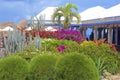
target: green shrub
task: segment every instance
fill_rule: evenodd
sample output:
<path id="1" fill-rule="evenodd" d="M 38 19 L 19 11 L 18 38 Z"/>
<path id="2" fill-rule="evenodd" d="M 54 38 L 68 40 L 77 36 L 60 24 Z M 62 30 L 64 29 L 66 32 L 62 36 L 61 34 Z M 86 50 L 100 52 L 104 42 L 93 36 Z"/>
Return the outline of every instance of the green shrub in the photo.
<path id="1" fill-rule="evenodd" d="M 66 53 L 78 51 L 78 48 L 79 44 L 77 42 L 69 40 L 61 40 L 49 39 L 45 39 L 42 41 L 44 41 L 42 45 L 42 47 L 41 51 L 47 51 L 54 52 L 58 52 L 57 47 L 58 49 L 58 47 L 63 45 L 67 47 L 64 51 L 64 53 L 68 52 Z"/>
<path id="2" fill-rule="evenodd" d="M 59 53 L 58 48 L 58 47 L 62 46 L 66 46 L 67 48 L 61 53 L 65 53 L 68 52 L 66 53 L 78 51 L 79 47 L 78 48 L 79 44 L 77 42 L 68 40 L 62 40 L 48 39 L 43 39 L 42 42 L 42 47 L 40 49 L 34 48 L 34 44 L 30 44 L 25 47 L 23 51 L 18 52 L 16 55 L 20 56 L 28 61 L 30 61 L 34 56 L 39 55 L 43 53 L 57 53 L 58 54 Z"/>
<path id="3" fill-rule="evenodd" d="M 116 73 L 118 65 L 118 61 L 117 57 L 118 53 L 113 51 L 114 50 L 111 50 L 108 44 L 101 43 L 100 45 L 97 44 L 92 41 L 84 41 L 84 42 L 80 44 L 79 48 L 79 52 L 84 52 L 84 54 L 89 55 L 95 62 L 97 57 L 97 59 L 100 58 L 102 60 L 104 60 L 104 65 L 102 65 L 107 67 L 105 68 L 108 72 L 112 73 Z"/>
<path id="4" fill-rule="evenodd" d="M 30 63 L 30 80 L 54 80 L 55 68 L 57 57 L 53 54 L 44 54 L 40 55 L 36 57 L 33 58 Z"/>
<path id="5" fill-rule="evenodd" d="M 41 53 L 40 50 L 41 49 L 35 48 L 34 44 L 27 44 L 29 45 L 25 46 L 24 50 L 17 53 L 16 55 L 20 56 L 28 61 L 29 61 L 35 56 L 40 54 Z"/>
<path id="6" fill-rule="evenodd" d="M 118 54 L 118 67 L 117 72 L 120 73 L 120 51 Z"/>
<path id="7" fill-rule="evenodd" d="M 56 67 L 56 80 L 99 80 L 99 74 L 97 69 L 94 63 L 91 58 L 88 57 L 82 54 L 68 54 L 58 60 Z"/>
<path id="8" fill-rule="evenodd" d="M 7 57 L 3 59 L 0 60 L 0 80 L 25 80 L 26 76 L 27 78 L 28 72 L 28 62 L 27 64 L 26 60 L 25 60 L 20 57 L 16 56 L 10 56 L 8 57 Z"/>
<path id="9" fill-rule="evenodd" d="M 64 53 L 68 52 L 67 53 L 71 52 L 78 51 L 78 48 L 79 44 L 77 42 L 68 40 L 62 40 L 48 39 L 43 39 L 42 42 L 43 40 L 42 45 L 43 46 L 39 49 L 33 47 L 35 46 L 32 44 L 27 45 L 24 49 L 24 50 L 17 53 L 16 55 L 20 56 L 27 60 L 28 61 L 30 61 L 34 56 L 44 53 L 59 53 L 58 49 L 56 49 L 60 46 L 64 46 L 63 45 L 67 47 L 64 51 L 63 53 Z"/>

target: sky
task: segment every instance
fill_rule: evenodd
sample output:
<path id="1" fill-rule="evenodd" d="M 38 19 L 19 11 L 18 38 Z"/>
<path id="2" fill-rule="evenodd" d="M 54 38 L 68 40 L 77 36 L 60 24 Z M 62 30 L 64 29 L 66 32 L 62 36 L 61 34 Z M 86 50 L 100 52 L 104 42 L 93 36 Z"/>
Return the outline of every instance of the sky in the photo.
<path id="1" fill-rule="evenodd" d="M 74 4 L 78 7 L 79 12 L 81 12 L 91 7 L 100 6 L 101 6 L 107 9 L 108 8 L 109 8 L 118 4 L 120 4 L 120 0 L 0 0 L 0 23 L 3 22 L 11 21 L 15 23 L 17 23 L 22 20 L 27 19 L 31 18 L 29 17 L 31 16 L 35 16 L 43 10 L 48 7 L 53 7 L 62 6 L 70 2 Z"/>

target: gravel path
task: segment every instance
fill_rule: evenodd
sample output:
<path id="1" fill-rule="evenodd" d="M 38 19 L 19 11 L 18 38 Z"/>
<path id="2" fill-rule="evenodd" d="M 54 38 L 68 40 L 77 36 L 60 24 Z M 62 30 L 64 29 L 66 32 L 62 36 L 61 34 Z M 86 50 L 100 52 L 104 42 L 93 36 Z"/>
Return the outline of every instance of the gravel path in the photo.
<path id="1" fill-rule="evenodd" d="M 106 76 L 106 78 L 101 79 L 104 80 L 120 80 L 120 74 L 115 74 L 117 75 L 110 75 Z"/>

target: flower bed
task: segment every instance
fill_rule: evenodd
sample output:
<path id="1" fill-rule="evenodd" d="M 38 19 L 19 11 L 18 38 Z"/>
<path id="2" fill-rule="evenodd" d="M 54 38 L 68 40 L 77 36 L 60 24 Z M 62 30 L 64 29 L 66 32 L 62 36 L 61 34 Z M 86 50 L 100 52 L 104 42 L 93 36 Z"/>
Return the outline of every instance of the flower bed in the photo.
<path id="1" fill-rule="evenodd" d="M 12 49 L 15 51 L 16 48 L 19 49 L 20 46 L 17 45 L 18 42 L 22 47 L 20 48 L 23 50 L 16 52 L 18 53 L 14 55 L 18 55 L 25 59 L 29 62 L 31 62 L 31 59 L 35 57 L 46 53 L 49 54 L 54 54 L 58 56 L 63 56 L 67 54 L 76 54 L 74 53 L 86 55 L 93 60 L 98 70 L 100 75 L 104 75 L 104 70 L 111 73 L 111 74 L 115 74 L 120 72 L 120 55 L 117 51 L 114 45 L 113 44 L 105 43 L 105 41 L 104 40 L 92 41 L 84 41 L 83 37 L 82 36 L 79 31 L 70 30 L 66 30 L 62 29 L 61 30 L 53 32 L 45 31 L 36 31 L 26 32 L 26 35 L 23 34 L 22 38 L 18 38 L 18 36 L 17 35 L 17 39 L 12 38 L 13 39 L 12 42 L 11 42 L 10 41 L 10 46 L 14 46 L 13 48 L 9 47 L 7 47 L 11 50 Z M 16 45 L 11 45 L 11 43 L 13 44 L 13 40 L 16 42 Z M 28 44 L 24 46 L 20 44 L 23 43 L 25 42 L 26 43 Z M 25 40 L 23 41 L 22 39 L 24 39 Z M 21 43 L 19 42 L 21 41 Z M 10 53 L 9 55 L 11 55 Z"/>

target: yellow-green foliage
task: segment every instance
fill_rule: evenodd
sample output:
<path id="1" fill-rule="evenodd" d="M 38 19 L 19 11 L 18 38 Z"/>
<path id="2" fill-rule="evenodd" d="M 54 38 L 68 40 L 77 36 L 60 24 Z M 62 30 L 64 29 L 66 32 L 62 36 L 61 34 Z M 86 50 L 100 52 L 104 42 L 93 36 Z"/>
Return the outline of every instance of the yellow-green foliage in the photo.
<path id="1" fill-rule="evenodd" d="M 102 60 L 106 60 L 105 61 L 106 68 L 109 72 L 114 73 L 117 71 L 118 66 L 118 62 L 117 57 L 118 53 L 113 51 L 113 49 L 112 51 L 109 44 L 108 44 L 96 42 L 90 41 L 84 41 L 84 42 L 80 44 L 79 48 L 79 52 L 83 52 L 85 54 L 90 56 L 94 61 L 99 58 L 104 59 Z"/>
<path id="2" fill-rule="evenodd" d="M 20 56 L 28 61 L 29 61 L 35 56 L 40 54 L 40 52 L 41 54 L 40 49 L 35 48 L 34 45 L 35 44 L 30 44 L 26 46 L 23 51 L 18 52 L 16 55 Z"/>
<path id="3" fill-rule="evenodd" d="M 7 57 L 3 59 L 0 59 L 0 80 L 25 80 L 28 74 L 28 64 L 26 60 L 25 60 L 20 57 L 16 56 L 9 56 L 11 57 Z"/>
<path id="4" fill-rule="evenodd" d="M 45 40 L 42 45 L 42 51 L 47 51 L 54 52 L 58 52 L 57 47 L 62 46 L 63 45 L 67 47 L 64 51 L 64 53 L 67 52 L 68 53 L 69 52 L 73 52 L 78 51 L 78 48 L 79 44 L 77 42 L 68 40 L 61 40 L 49 39 L 45 39 Z"/>
<path id="5" fill-rule="evenodd" d="M 79 47 L 79 44 L 77 42 L 68 40 L 62 40 L 48 39 L 43 39 L 42 42 L 42 47 L 39 49 L 34 48 L 34 45 L 33 44 L 29 44 L 29 45 L 25 47 L 25 49 L 17 54 L 18 55 L 24 58 L 29 61 L 35 56 L 43 53 L 52 53 L 50 54 L 55 53 L 61 53 L 56 49 L 60 46 L 64 46 L 63 45 L 67 47 L 64 51 L 63 53 L 64 53 L 68 52 L 66 53 L 78 51 Z"/>
<path id="6" fill-rule="evenodd" d="M 118 67 L 118 71 L 120 74 L 120 51 L 118 54 L 118 62 L 119 60 Z"/>
<path id="7" fill-rule="evenodd" d="M 54 80 L 55 71 L 55 67 L 57 59 L 56 55 L 52 54 L 42 54 L 38 56 L 33 58 L 30 63 L 30 78 L 28 79 L 33 80 Z"/>
<path id="8" fill-rule="evenodd" d="M 94 63 L 91 58 L 88 57 L 82 54 L 78 54 L 74 53 L 75 54 L 68 54 L 63 57 L 60 58 L 60 60 L 58 60 L 56 67 L 56 80 L 99 80 L 99 74 L 97 69 Z"/>

